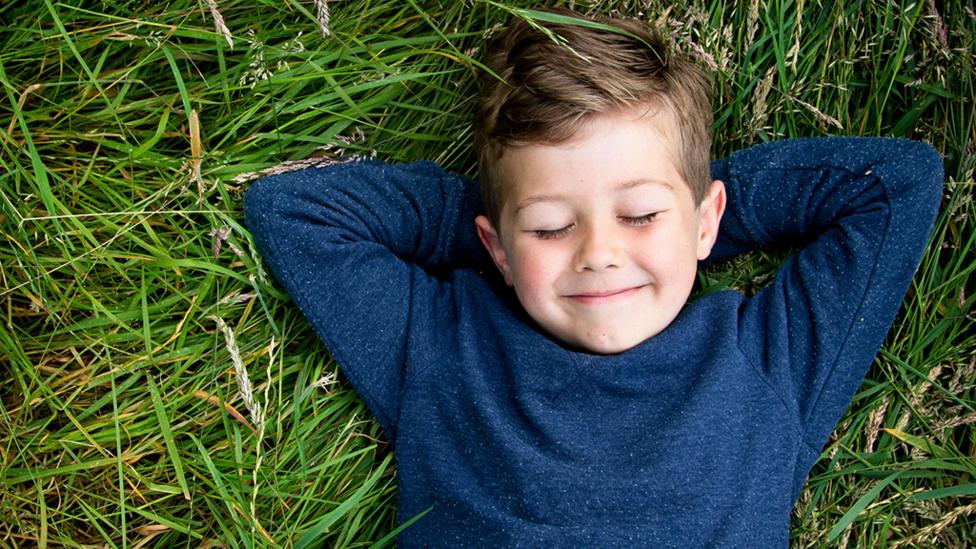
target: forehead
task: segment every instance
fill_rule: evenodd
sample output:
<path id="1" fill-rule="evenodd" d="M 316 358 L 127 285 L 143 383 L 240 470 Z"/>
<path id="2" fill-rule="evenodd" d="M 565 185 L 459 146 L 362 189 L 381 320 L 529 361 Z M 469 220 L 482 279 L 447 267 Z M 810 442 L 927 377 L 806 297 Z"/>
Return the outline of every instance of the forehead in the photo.
<path id="1" fill-rule="evenodd" d="M 639 183 L 656 183 L 675 192 L 690 192 L 679 172 L 677 150 L 670 118 L 661 112 L 644 110 L 592 115 L 581 126 L 571 139 L 557 144 L 532 144 L 506 149 L 499 161 L 498 170 L 504 185 L 504 210 L 511 211 L 540 198 L 597 198 L 608 193 L 653 186 Z"/>

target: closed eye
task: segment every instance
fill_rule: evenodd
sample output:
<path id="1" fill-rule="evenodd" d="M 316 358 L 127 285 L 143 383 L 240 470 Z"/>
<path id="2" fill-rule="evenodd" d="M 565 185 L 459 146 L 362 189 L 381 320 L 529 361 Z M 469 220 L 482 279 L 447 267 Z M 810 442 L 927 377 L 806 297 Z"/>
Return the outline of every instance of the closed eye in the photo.
<path id="1" fill-rule="evenodd" d="M 629 216 L 622 216 L 618 218 L 625 224 L 635 226 L 641 226 L 649 224 L 657 217 L 660 212 L 653 212 L 644 215 L 631 217 Z"/>
<path id="2" fill-rule="evenodd" d="M 541 240 L 551 240 L 567 235 L 574 227 L 574 223 L 558 229 L 548 230 L 535 230 L 531 231 L 535 237 Z"/>

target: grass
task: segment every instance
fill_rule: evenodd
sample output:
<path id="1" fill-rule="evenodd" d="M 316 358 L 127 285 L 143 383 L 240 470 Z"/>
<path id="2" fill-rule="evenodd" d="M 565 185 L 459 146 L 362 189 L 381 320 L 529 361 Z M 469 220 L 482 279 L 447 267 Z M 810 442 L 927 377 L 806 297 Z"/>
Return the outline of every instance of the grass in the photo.
<path id="1" fill-rule="evenodd" d="M 395 528 L 395 464 L 381 431 L 298 313 L 264 270 L 242 223 L 241 197 L 253 172 L 319 154 L 374 154 L 389 161 L 431 158 L 461 172 L 473 173 L 469 128 L 473 78 L 486 31 L 529 2 L 331 2 L 327 37 L 315 6 L 306 0 L 219 0 L 215 4 L 235 46 L 218 30 L 208 1 L 33 1 L 0 5 L 0 309 L 0 546 L 143 547 L 367 546 L 389 544 Z M 715 73 L 715 155 L 776 137 L 833 134 L 897 136 L 925 140 L 944 153 L 948 183 L 937 229 L 900 315 L 865 382 L 815 468 L 793 514 L 793 546 L 976 546 L 976 337 L 973 172 L 976 165 L 973 48 L 976 14 L 963 0 L 816 2 L 803 0 L 575 2 L 583 12 L 617 11 L 655 21 Z M 772 274 L 776 259 L 757 254 L 704 272 L 705 285 L 754 289 Z"/>

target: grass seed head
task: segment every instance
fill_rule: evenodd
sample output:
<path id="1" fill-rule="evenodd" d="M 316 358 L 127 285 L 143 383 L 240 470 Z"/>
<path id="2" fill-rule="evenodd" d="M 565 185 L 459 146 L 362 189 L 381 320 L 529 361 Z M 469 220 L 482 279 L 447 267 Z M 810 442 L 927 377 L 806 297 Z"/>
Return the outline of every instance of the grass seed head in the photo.
<path id="1" fill-rule="evenodd" d="M 238 348 L 233 331 L 222 318 L 215 315 L 210 315 L 211 319 L 215 321 L 218 329 L 224 334 L 226 348 L 229 354 L 242 400 L 250 413 L 254 425 L 260 427 L 263 422 L 262 410 L 260 405 L 254 398 L 252 385 Z"/>
<path id="2" fill-rule="evenodd" d="M 223 17 L 219 10 L 215 0 L 206 0 L 208 6 L 212 17 L 213 17 L 215 26 L 218 33 L 222 35 L 226 41 L 230 49 L 234 49 L 234 43 L 233 38 L 229 29 L 226 25 Z"/>

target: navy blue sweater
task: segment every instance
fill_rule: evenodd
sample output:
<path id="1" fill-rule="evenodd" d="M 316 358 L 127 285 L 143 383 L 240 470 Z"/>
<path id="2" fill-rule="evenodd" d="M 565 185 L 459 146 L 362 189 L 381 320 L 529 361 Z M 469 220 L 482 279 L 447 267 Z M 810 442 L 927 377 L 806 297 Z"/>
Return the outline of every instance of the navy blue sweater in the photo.
<path id="1" fill-rule="evenodd" d="M 400 521 L 431 511 L 399 535 L 399 546 L 704 546 L 787 546 L 790 511 L 827 438 L 859 386 L 898 309 L 923 250 L 937 210 L 943 174 L 939 156 L 930 147 L 910 141 L 836 138 L 783 141 L 754 147 L 713 163 L 713 176 L 726 182 L 729 200 L 713 259 L 785 244 L 803 248 L 783 263 L 774 281 L 751 298 L 730 290 L 713 293 L 689 303 L 667 330 L 617 356 L 573 351 L 538 330 L 521 308 L 513 292 L 488 273 L 494 269 L 476 237 L 473 220 L 480 209 L 476 185 L 429 162 L 396 166 L 370 160 L 290 173 L 258 181 L 246 195 L 246 222 L 262 255 L 378 419 L 397 452 Z"/>

